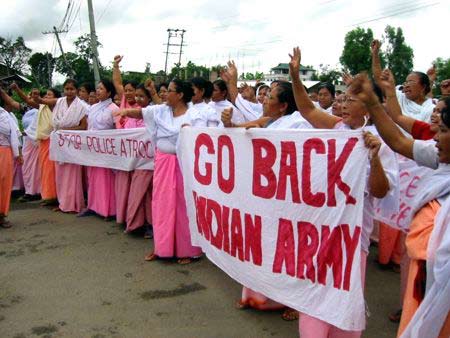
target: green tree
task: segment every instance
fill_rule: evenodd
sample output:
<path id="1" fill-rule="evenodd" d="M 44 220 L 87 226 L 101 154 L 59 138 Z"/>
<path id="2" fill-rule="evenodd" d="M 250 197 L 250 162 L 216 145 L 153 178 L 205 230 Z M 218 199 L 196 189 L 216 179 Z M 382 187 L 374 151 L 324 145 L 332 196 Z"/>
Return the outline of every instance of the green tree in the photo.
<path id="1" fill-rule="evenodd" d="M 444 80 L 450 79 L 450 58 L 446 59 L 439 57 L 433 62 L 433 63 L 436 69 L 436 83 L 438 84 Z M 441 94 L 439 85 L 433 89 L 433 95 L 438 96 Z"/>
<path id="2" fill-rule="evenodd" d="M 347 33 L 345 37 L 345 42 L 342 54 L 340 58 L 341 64 L 353 75 L 354 75 L 363 71 L 371 71 L 371 55 L 370 46 L 373 39 L 373 31 L 369 28 L 366 30 L 359 27 Z"/>
<path id="3" fill-rule="evenodd" d="M 168 80 L 175 78 L 179 78 L 185 80 L 190 79 L 194 77 L 202 77 L 209 80 L 210 69 L 204 66 L 197 65 L 191 61 L 187 62 L 186 66 L 182 67 L 177 64 L 173 67 L 171 71 L 168 75 Z"/>
<path id="4" fill-rule="evenodd" d="M 265 73 L 256 71 L 255 74 L 255 80 L 263 80 L 264 78 L 264 74 Z"/>
<path id="5" fill-rule="evenodd" d="M 37 52 L 37 53 L 32 54 L 28 62 L 31 69 L 31 74 L 36 85 L 46 88 L 50 87 L 50 79 L 52 74 L 55 67 L 56 60 L 51 53 L 41 53 Z"/>
<path id="6" fill-rule="evenodd" d="M 395 28 L 388 25 L 385 29 L 385 33 L 383 40 L 385 46 L 384 55 L 386 63 L 386 67 L 392 71 L 397 83 L 403 83 L 408 75 L 413 69 L 413 60 L 414 56 L 413 49 L 405 43 L 405 39 L 401 28 Z"/>
<path id="7" fill-rule="evenodd" d="M 7 75 L 10 75 L 15 72 L 20 73 L 24 72 L 31 53 L 31 49 L 26 46 L 23 37 L 19 36 L 14 42 L 11 38 L 4 38 L 0 36 L 0 61 L 6 65 L 7 71 Z"/>
<path id="8" fill-rule="evenodd" d="M 317 78 L 318 81 L 331 83 L 335 85 L 339 85 L 342 74 L 339 70 L 331 68 L 330 65 L 324 65 L 320 64 L 320 70 L 318 75 Z"/>
<path id="9" fill-rule="evenodd" d="M 254 80 L 255 80 L 255 75 L 253 73 L 247 72 L 244 77 L 244 79 L 249 81 Z"/>

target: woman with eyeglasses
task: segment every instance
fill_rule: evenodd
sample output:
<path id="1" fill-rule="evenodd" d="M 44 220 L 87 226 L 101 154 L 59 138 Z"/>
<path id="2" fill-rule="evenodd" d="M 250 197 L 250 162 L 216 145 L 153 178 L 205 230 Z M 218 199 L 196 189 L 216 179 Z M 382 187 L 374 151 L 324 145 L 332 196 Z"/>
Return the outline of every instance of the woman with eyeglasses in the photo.
<path id="1" fill-rule="evenodd" d="M 150 261 L 160 258 L 178 257 L 178 264 L 188 264 L 194 259 L 200 257 L 202 253 L 201 248 L 192 246 L 190 236 L 189 223 L 184 195 L 184 187 L 182 174 L 176 154 L 176 148 L 181 128 L 186 125 L 197 126 L 207 126 L 207 116 L 202 111 L 188 107 L 193 95 L 192 84 L 175 79 L 170 82 L 168 89 L 167 101 L 165 104 L 149 106 L 142 108 L 122 109 L 114 114 L 118 116 L 126 116 L 144 119 L 145 125 L 151 136 L 152 142 L 155 148 L 155 167 L 153 179 L 152 213 L 154 237 L 154 250 L 146 256 L 145 260 Z"/>
<path id="2" fill-rule="evenodd" d="M 422 72 L 414 71 L 408 75 L 404 84 L 402 91 L 398 90 L 396 91 L 396 95 L 401 107 L 403 114 L 422 121 L 429 123 L 434 105 L 433 100 L 427 96 L 431 90 L 431 84 L 428 75 Z M 379 51 L 381 44 L 378 40 L 374 40 L 371 45 L 372 65 L 372 69 L 373 75 L 376 81 L 380 76 L 382 71 L 381 67 L 381 63 L 379 55 Z"/>
<path id="3" fill-rule="evenodd" d="M 361 236 L 361 284 L 364 289 L 365 281 L 365 270 L 370 241 L 370 236 L 373 230 L 374 212 L 375 205 L 380 202 L 393 208 L 393 211 L 398 210 L 398 186 L 399 182 L 398 171 L 398 164 L 394 153 L 376 137 L 376 129 L 372 126 L 366 126 L 368 115 L 367 110 L 362 101 L 350 92 L 347 92 L 345 101 L 342 107 L 342 117 L 335 116 L 315 107 L 304 87 L 299 76 L 299 70 L 301 58 L 300 48 L 296 47 L 293 51 L 289 65 L 297 108 L 305 119 L 315 128 L 327 129 L 354 130 L 358 129 L 363 130 L 365 144 L 369 149 L 369 164 L 366 190 L 364 199 L 363 220 Z M 348 331 L 309 315 L 302 313 L 299 320 L 299 330 L 301 338 L 350 337 L 360 337 L 363 331 Z M 359 321 L 364 321 L 364 313 L 361 313 Z M 359 322 L 357 326 L 362 326 L 364 322 Z"/>
<path id="4" fill-rule="evenodd" d="M 426 176 L 417 187 L 418 194 L 414 198 L 410 220 L 410 226 L 406 241 L 407 250 L 410 261 L 407 285 L 403 305 L 403 310 L 398 335 L 404 338 L 415 337 L 450 337 L 450 282 L 450 131 L 450 98 L 446 98 L 440 111 L 439 128 L 432 141 L 428 140 L 415 140 L 405 136 L 389 117 L 371 89 L 366 76 L 359 76 L 352 85 L 351 91 L 365 104 L 380 135 L 389 147 L 396 152 L 415 161 L 418 165 L 436 169 L 430 176 Z M 396 108 L 393 104 L 390 109 L 401 110 L 398 102 Z"/>

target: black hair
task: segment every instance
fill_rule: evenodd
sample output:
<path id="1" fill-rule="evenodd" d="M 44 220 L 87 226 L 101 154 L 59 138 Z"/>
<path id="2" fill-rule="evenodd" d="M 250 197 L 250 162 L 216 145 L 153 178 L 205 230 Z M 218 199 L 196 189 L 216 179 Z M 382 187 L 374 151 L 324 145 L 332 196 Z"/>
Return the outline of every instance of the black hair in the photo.
<path id="1" fill-rule="evenodd" d="M 137 89 L 138 83 L 136 81 L 132 80 L 127 80 L 123 82 L 123 87 L 124 87 L 129 84 L 130 85 L 135 89 Z"/>
<path id="2" fill-rule="evenodd" d="M 293 92 L 292 85 L 291 83 L 285 82 L 280 82 L 274 89 L 277 93 L 278 101 L 281 103 L 287 103 L 288 105 L 285 115 L 289 115 L 296 111 L 297 109 Z"/>
<path id="3" fill-rule="evenodd" d="M 78 84 L 76 80 L 74 79 L 69 78 L 65 80 L 63 84 L 63 88 L 68 84 L 72 84 L 77 90 L 78 88 Z"/>
<path id="4" fill-rule="evenodd" d="M 442 100 L 445 104 L 445 107 L 441 110 L 440 115 L 442 121 L 449 129 L 450 127 L 450 97 L 446 97 L 446 98 Z"/>
<path id="5" fill-rule="evenodd" d="M 213 85 L 216 85 L 219 89 L 221 92 L 226 91 L 228 95 L 228 89 L 225 81 L 221 79 L 220 79 L 213 81 Z"/>
<path id="6" fill-rule="evenodd" d="M 141 83 L 142 84 L 138 84 L 136 88 L 136 90 L 139 89 L 143 90 L 146 96 L 151 100 L 151 96 L 150 92 L 146 89 L 145 85 Z"/>
<path id="7" fill-rule="evenodd" d="M 192 84 L 178 79 L 173 79 L 171 82 L 175 84 L 177 94 L 178 93 L 182 93 L 183 95 L 182 99 L 186 104 L 191 101 L 193 94 Z"/>
<path id="8" fill-rule="evenodd" d="M 42 98 L 46 95 L 46 91 L 44 90 L 40 90 L 39 93 L 41 98 Z"/>
<path id="9" fill-rule="evenodd" d="M 100 85 L 100 83 L 106 88 L 107 92 L 110 92 L 110 98 L 113 99 L 116 94 L 116 91 L 114 86 L 112 82 L 108 79 L 101 79 L 99 82 Z"/>
<path id="10" fill-rule="evenodd" d="M 207 98 L 211 96 L 212 92 L 212 91 L 209 85 L 211 83 L 210 82 L 201 77 L 195 77 L 190 80 L 191 84 L 196 87 L 200 90 L 203 90 L 203 98 Z M 209 96 L 206 95 L 210 94 L 209 95 Z"/>
<path id="11" fill-rule="evenodd" d="M 48 88 L 47 91 L 51 91 L 54 94 L 55 98 L 60 98 L 61 96 L 61 92 L 57 89 L 53 87 L 52 88 Z"/>
<path id="12" fill-rule="evenodd" d="M 82 83 L 79 87 L 79 89 L 84 88 L 85 88 L 85 90 L 89 93 L 93 91 L 95 91 L 94 87 L 91 83 L 87 82 Z"/>
<path id="13" fill-rule="evenodd" d="M 431 86 L 430 81 L 428 75 L 422 72 L 416 71 L 412 72 L 412 73 L 418 76 L 420 84 L 424 87 L 425 91 L 425 95 L 426 95 L 430 92 L 431 88 Z"/>
<path id="14" fill-rule="evenodd" d="M 165 87 L 167 90 L 169 85 L 167 84 L 169 83 L 163 82 L 161 83 L 157 86 L 157 92 L 159 92 L 163 86 L 164 87 Z"/>
<path id="15" fill-rule="evenodd" d="M 205 91 L 204 93 L 204 97 L 208 99 L 211 99 L 212 95 L 214 89 L 213 84 L 211 81 L 207 80 Z"/>
<path id="16" fill-rule="evenodd" d="M 318 85 L 317 92 L 324 88 L 328 90 L 333 98 L 335 97 L 335 86 L 331 83 L 327 82 L 323 82 Z"/>
<path id="17" fill-rule="evenodd" d="M 260 83 L 262 84 L 257 84 L 259 85 L 255 86 L 256 90 L 257 88 L 258 94 L 259 92 L 262 88 L 266 88 L 270 90 L 270 87 L 264 83 Z"/>

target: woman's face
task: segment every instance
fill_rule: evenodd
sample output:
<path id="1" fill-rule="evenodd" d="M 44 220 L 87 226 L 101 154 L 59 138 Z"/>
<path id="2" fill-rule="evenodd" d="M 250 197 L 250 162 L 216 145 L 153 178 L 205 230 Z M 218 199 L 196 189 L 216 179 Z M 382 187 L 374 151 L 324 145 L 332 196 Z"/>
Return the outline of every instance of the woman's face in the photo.
<path id="1" fill-rule="evenodd" d="M 226 91 L 221 91 L 218 85 L 214 84 L 213 87 L 213 91 L 212 96 L 211 98 L 213 102 L 217 102 L 225 100 L 226 96 Z"/>
<path id="2" fill-rule="evenodd" d="M 48 99 L 52 99 L 55 98 L 55 93 L 54 95 L 53 91 L 49 90 L 47 90 L 47 92 L 44 98 Z"/>
<path id="3" fill-rule="evenodd" d="M 332 105 L 332 114 L 336 116 L 341 117 L 342 115 L 342 106 L 345 98 L 345 94 L 341 94 L 337 96 L 336 97 Z"/>
<path id="4" fill-rule="evenodd" d="M 447 97 L 445 96 L 450 96 L 450 79 L 445 79 L 447 80 L 442 81 L 440 85 L 441 93 L 442 96 Z"/>
<path id="5" fill-rule="evenodd" d="M 444 101 L 439 101 L 434 108 L 431 117 L 430 130 L 436 133 L 439 131 L 440 118 L 440 114 L 442 109 L 445 108 L 445 104 Z"/>
<path id="6" fill-rule="evenodd" d="M 266 97 L 269 93 L 270 91 L 268 87 L 262 87 L 264 88 L 260 88 L 259 92 L 258 90 L 258 95 L 257 99 L 259 103 L 263 104 Z"/>
<path id="7" fill-rule="evenodd" d="M 404 90 L 403 90 L 406 97 L 410 100 L 415 101 L 423 99 L 425 96 L 425 90 L 424 86 L 420 83 L 420 79 L 418 75 L 414 73 L 410 73 L 406 79 L 404 86 Z"/>
<path id="8" fill-rule="evenodd" d="M 115 94 L 113 99 L 114 103 L 118 106 L 120 106 L 121 102 L 121 96 L 120 98 L 119 94 Z"/>
<path id="9" fill-rule="evenodd" d="M 439 130 L 437 134 L 435 135 L 434 139 L 436 142 L 436 146 L 438 150 L 439 162 L 444 163 L 450 163 L 450 128 L 447 127 L 441 120 L 439 124 Z"/>
<path id="10" fill-rule="evenodd" d="M 96 91 L 91 91 L 89 94 L 88 102 L 90 106 L 91 105 L 98 103 L 99 101 L 97 97 Z"/>
<path id="11" fill-rule="evenodd" d="M 158 95 L 164 103 L 165 102 L 167 101 L 168 92 L 168 88 L 164 86 L 162 86 L 159 91 L 158 94 Z"/>
<path id="12" fill-rule="evenodd" d="M 131 105 L 133 105 L 135 102 L 136 89 L 130 84 L 129 83 L 124 86 L 124 95 L 127 102 Z"/>
<path id="13" fill-rule="evenodd" d="M 103 83 L 100 82 L 97 86 L 96 91 L 97 97 L 99 101 L 103 101 L 107 99 L 111 96 L 111 92 L 109 92 L 103 84 Z"/>
<path id="14" fill-rule="evenodd" d="M 193 101 L 191 102 L 195 104 L 203 102 L 203 100 L 204 90 L 200 89 L 194 85 L 192 87 L 194 94 L 191 100 Z"/>
<path id="15" fill-rule="evenodd" d="M 144 107 L 148 106 L 150 102 L 150 98 L 148 97 L 146 93 L 142 88 L 137 88 L 139 89 L 136 89 L 135 101 L 140 107 Z"/>
<path id="16" fill-rule="evenodd" d="M 177 88 L 175 83 L 174 82 L 170 82 L 168 89 L 167 97 L 167 101 L 166 104 L 171 107 L 173 108 L 182 101 L 182 93 L 178 93 L 176 90 Z"/>
<path id="17" fill-rule="evenodd" d="M 321 88 L 318 93 L 318 100 L 319 104 L 323 109 L 327 109 L 331 106 L 333 102 L 333 98 L 330 92 L 327 88 Z"/>
<path id="18" fill-rule="evenodd" d="M 89 100 L 89 93 L 86 89 L 85 87 L 80 87 L 78 91 L 78 95 L 80 99 L 86 102 L 90 101 Z"/>
<path id="19" fill-rule="evenodd" d="M 354 96 L 349 95 L 345 95 L 345 100 L 342 105 L 342 122 L 347 125 L 352 129 L 356 129 L 361 127 L 364 125 L 366 113 L 364 104 L 358 99 Z"/>
<path id="20" fill-rule="evenodd" d="M 64 95 L 68 98 L 66 99 L 73 100 L 77 95 L 77 88 L 71 83 L 67 83 L 64 87 Z"/>
<path id="21" fill-rule="evenodd" d="M 284 112 L 286 108 L 286 104 L 285 103 L 283 104 L 279 102 L 278 95 L 278 91 L 279 91 L 278 87 L 276 87 L 268 94 L 270 95 L 266 96 L 263 104 L 263 116 L 268 117 L 276 117 L 284 115 Z"/>

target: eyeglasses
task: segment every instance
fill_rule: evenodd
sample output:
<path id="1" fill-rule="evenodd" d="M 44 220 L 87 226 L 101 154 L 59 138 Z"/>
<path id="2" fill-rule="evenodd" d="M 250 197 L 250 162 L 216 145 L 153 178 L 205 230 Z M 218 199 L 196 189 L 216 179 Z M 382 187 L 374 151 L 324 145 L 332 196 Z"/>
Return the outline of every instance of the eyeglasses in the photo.
<path id="1" fill-rule="evenodd" d="M 450 82 L 442 82 L 440 85 L 441 88 L 446 88 L 450 86 Z"/>
<path id="2" fill-rule="evenodd" d="M 173 92 L 177 92 L 177 90 L 172 89 L 168 89 L 167 91 L 168 93 Z"/>

